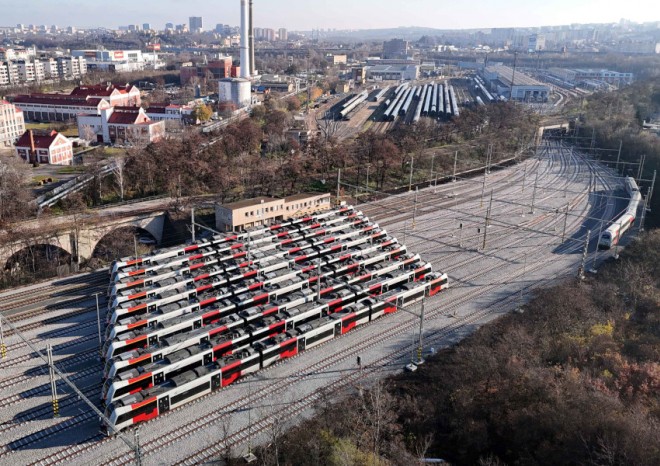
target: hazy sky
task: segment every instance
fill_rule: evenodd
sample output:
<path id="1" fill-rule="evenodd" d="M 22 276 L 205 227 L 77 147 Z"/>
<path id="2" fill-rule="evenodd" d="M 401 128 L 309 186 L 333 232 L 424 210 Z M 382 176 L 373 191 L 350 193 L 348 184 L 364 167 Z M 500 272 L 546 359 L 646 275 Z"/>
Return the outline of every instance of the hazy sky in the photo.
<path id="1" fill-rule="evenodd" d="M 420 26 L 457 29 L 464 28 L 554 25 L 576 23 L 593 23 L 616 22 L 623 18 L 641 22 L 660 20 L 660 3 L 656 0 L 467 0 L 459 1 L 421 0 L 255 0 L 255 27 L 286 28 L 292 30 L 309 30 L 314 28 L 367 29 L 403 26 Z M 84 27 L 97 26 L 115 28 L 120 25 L 150 23 L 153 27 L 162 28 L 166 22 L 187 23 L 189 16 L 203 16 L 205 29 L 213 29 L 217 23 L 239 25 L 239 0 L 113 0 L 109 1 L 89 0 L 0 0 L 0 26 L 12 26 L 18 23 Z"/>

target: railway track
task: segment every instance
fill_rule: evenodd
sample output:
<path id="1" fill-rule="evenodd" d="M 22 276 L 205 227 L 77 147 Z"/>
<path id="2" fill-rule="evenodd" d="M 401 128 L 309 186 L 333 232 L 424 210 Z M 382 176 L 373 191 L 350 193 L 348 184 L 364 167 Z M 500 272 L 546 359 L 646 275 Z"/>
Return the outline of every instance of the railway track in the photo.
<path id="1" fill-rule="evenodd" d="M 531 224 L 532 220 L 534 224 L 542 222 L 549 219 L 551 223 L 559 221 L 550 217 L 546 215 L 543 215 L 535 219 L 531 219 L 530 222 Z M 499 267 L 496 265 L 488 269 L 482 271 L 480 275 L 484 275 L 490 273 Z M 180 431 L 180 429 L 175 430 L 177 433 L 175 439 L 180 440 L 182 436 Z M 469 295 L 463 298 L 463 299 L 467 301 L 474 299 L 476 295 L 472 296 Z M 375 338 L 380 342 L 383 338 L 383 334 L 379 334 Z M 118 464 L 126 458 L 121 458 L 117 462 L 117 460 L 108 464 Z M 454 303 L 453 306 L 457 306 L 464 303 L 466 301 L 461 301 L 463 302 Z M 519 239 L 519 242 L 523 242 L 528 240 L 527 238 Z M 443 303 L 443 308 L 446 308 L 447 303 Z M 240 407 L 233 407 L 229 407 L 230 408 L 240 409 Z M 271 390 L 274 388 L 270 385 L 269 389 Z M 456 266 L 465 265 L 460 263 Z M 486 293 L 491 290 L 487 290 L 483 293 Z M 449 308 L 453 307 L 450 303 Z M 191 435 L 193 433 L 188 433 L 187 435 Z M 185 433 L 183 436 L 184 438 L 186 435 Z M 476 277 L 470 277 L 473 279 Z M 202 426 L 200 429 L 204 427 Z M 433 310 L 432 313 L 433 316 Z"/>
<path id="2" fill-rule="evenodd" d="M 181 439 L 198 435 L 210 426 L 215 425 L 223 419 L 223 415 L 216 413 L 210 413 L 201 418 L 198 418 L 182 427 L 171 429 L 162 437 L 151 440 L 142 445 L 143 451 L 147 456 L 153 458 L 159 453 L 177 444 Z M 535 241 L 544 242 L 557 240 L 547 233 L 548 228 L 563 222 L 563 216 L 545 212 L 522 223 L 531 230 L 529 235 L 514 242 L 493 239 L 492 245 L 486 253 L 492 254 L 512 247 Z M 284 379 L 290 382 L 292 377 L 301 384 L 315 373 L 330 369 L 334 365 L 346 361 L 365 350 L 390 339 L 395 338 L 397 334 L 388 334 L 381 332 L 369 337 L 368 343 L 361 342 L 362 346 L 351 345 L 339 355 L 334 354 L 314 364 L 321 366 L 309 366 Z M 101 439 L 96 435 L 86 437 L 83 443 L 60 450 L 40 460 L 33 464 L 60 464 L 65 461 L 81 457 L 84 453 L 101 448 L 112 439 Z M 467 292 L 460 296 L 438 301 L 438 306 L 427 312 L 428 319 L 437 319 L 452 309 L 456 309 L 467 302 L 487 295 L 499 285 L 496 283 L 486 288 L 478 294 Z M 226 408 L 242 410 L 248 408 L 261 398 L 267 391 L 273 396 L 279 395 L 289 388 L 285 381 L 272 384 L 259 390 L 247 397 L 243 397 L 225 406 Z M 532 254 L 520 252 L 507 259 L 511 261 L 521 261 L 523 256 L 527 257 L 538 266 L 531 265 L 527 268 L 527 272 L 539 270 L 549 262 L 539 260 L 549 254 L 536 244 L 528 247 L 534 248 Z M 273 414 L 282 419 L 291 418 L 310 408 L 319 395 L 316 391 L 300 399 L 308 401 L 299 401 L 289 412 L 279 411 Z M 441 332 L 457 332 L 462 328 L 487 317 L 498 310 L 492 307 L 490 310 L 461 317 L 452 323 L 463 326 L 453 330 L 447 325 Z M 224 391 L 220 391 L 188 404 L 180 410 L 173 410 L 170 414 L 166 414 L 144 424 L 144 426 L 161 421 L 167 423 L 168 416 L 172 415 L 172 425 L 176 422 L 176 413 L 188 410 L 192 406 L 215 396 L 219 398 Z M 217 443 L 198 451 L 190 458 L 189 462 L 198 462 L 212 457 L 222 445 Z M 351 380 L 355 381 L 362 378 L 361 373 L 365 376 L 378 372 L 377 363 L 374 363 L 367 369 L 358 373 L 346 383 L 341 381 L 333 382 L 329 387 L 340 389 L 347 386 Z M 413 239 L 405 243 L 411 245 L 422 244 L 426 240 L 416 237 L 430 233 L 438 229 L 429 222 L 429 224 L 417 230 Z M 481 256 L 467 258 L 449 266 L 452 272 L 461 268 L 475 263 Z M 492 238 L 505 236 L 500 234 L 513 226 L 504 224 L 493 221 Z M 242 444 L 246 437 L 246 430 L 242 429 L 234 433 L 228 440 L 235 446 Z M 417 211 L 420 218 L 433 211 L 432 200 L 437 204 L 438 194 L 433 197 L 428 195 L 428 205 Z M 484 269 L 479 274 L 473 274 L 466 278 L 472 280 L 497 272 L 499 265 L 495 264 Z M 521 277 L 524 272 L 517 268 L 505 275 L 501 274 L 496 277 L 500 280 L 507 280 L 512 281 Z M 116 455 L 106 464 L 118 464 L 128 461 L 132 461 L 131 452 L 120 455 Z M 258 432 L 259 429 L 266 429 L 274 416 L 270 416 L 253 424 L 252 433 Z M 75 424 L 64 424 L 57 432 L 64 432 L 90 421 L 95 416 L 85 417 L 79 422 Z M 588 204 L 580 213 L 576 211 L 572 219 L 571 228 L 575 228 L 581 221 L 581 218 L 589 208 Z M 590 167 L 591 184 L 608 182 L 601 178 L 598 182 L 598 176 L 592 173 L 594 167 Z M 405 210 L 401 208 L 400 218 L 396 218 L 390 223 L 395 224 L 408 219 Z M 418 324 L 418 320 L 410 319 L 405 325 L 406 330 L 402 330 L 403 334 Z M 443 261 L 454 262 L 454 258 L 460 258 L 461 253 L 457 252 L 452 255 L 443 257 Z M 573 173 L 559 172 L 565 175 L 570 175 L 572 180 L 577 180 L 580 175 L 578 169 Z M 436 338 L 440 339 L 440 330 L 431 333 L 424 339 Z M 516 207 L 507 206 L 500 208 L 500 212 L 508 212 L 515 211 Z M 278 364 L 258 373 L 267 375 L 276 367 L 283 366 Z M 42 440 L 31 440 L 24 448 L 37 444 Z M 404 354 L 408 353 L 409 348 L 399 350 L 399 358 Z M 566 245 L 566 249 L 575 248 L 577 243 L 573 242 Z M 566 157 L 563 153 L 558 157 L 564 166 Z M 590 194 L 584 191 L 579 194 L 583 199 Z M 515 298 L 508 297 L 507 306 L 511 305 Z M 471 196 L 469 203 L 474 203 L 478 197 Z M 364 326 L 364 329 L 383 320 L 378 320 L 373 323 Z M 41 439 L 43 440 L 57 434 L 53 433 Z M 546 179 L 544 186 L 552 186 Z M 452 200 L 443 202 L 445 204 L 452 204 Z M 396 354 L 386 356 L 396 359 Z M 448 221 L 440 219 L 439 224 Z M 358 332 L 353 332 L 346 335 L 347 337 Z M 461 197 L 461 203 L 467 201 Z M 298 379 L 295 374 L 302 374 Z M 239 388 L 246 381 L 238 384 Z M 338 340 L 334 339 L 326 345 Z M 448 267 L 442 267 L 444 272 Z M 422 219 L 419 224 L 424 225 Z M 553 179 L 559 176 L 554 174 Z M 470 317 L 476 320 L 469 321 Z M 562 258 L 557 258 L 557 263 Z M 481 190 L 480 186 L 475 189 Z M 472 217 L 477 215 L 473 212 Z M 164 438 L 169 435 L 168 440 Z"/>
<path id="3" fill-rule="evenodd" d="M 103 285 L 107 290 L 107 285 L 109 277 L 106 269 L 101 271 L 83 275 L 79 277 L 72 277 L 68 279 L 69 283 L 61 287 L 52 283 L 33 289 L 36 295 L 27 297 L 22 293 L 12 293 L 0 297 L 0 312 L 4 312 L 44 301 L 44 294 L 53 299 L 62 296 L 72 295 L 86 292 L 90 286 L 97 285 Z M 13 316 L 17 321 L 32 316 L 33 310 L 21 313 L 18 313 Z"/>

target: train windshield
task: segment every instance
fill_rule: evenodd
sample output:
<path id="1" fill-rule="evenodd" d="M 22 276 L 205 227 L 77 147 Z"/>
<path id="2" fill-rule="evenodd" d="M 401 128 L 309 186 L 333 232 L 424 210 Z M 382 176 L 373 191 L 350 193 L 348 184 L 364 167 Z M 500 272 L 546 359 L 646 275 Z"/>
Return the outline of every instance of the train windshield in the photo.
<path id="1" fill-rule="evenodd" d="M 109 359 L 107 360 L 106 360 L 104 368 L 104 376 L 107 377 L 108 377 L 113 363 L 114 362 L 113 359 Z"/>

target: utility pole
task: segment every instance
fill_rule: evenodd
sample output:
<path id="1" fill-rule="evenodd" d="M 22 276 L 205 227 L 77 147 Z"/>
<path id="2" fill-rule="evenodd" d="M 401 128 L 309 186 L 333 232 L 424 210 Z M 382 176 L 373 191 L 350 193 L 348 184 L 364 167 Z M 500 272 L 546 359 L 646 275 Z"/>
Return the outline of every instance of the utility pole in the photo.
<path id="1" fill-rule="evenodd" d="M 366 172 L 366 193 L 368 196 L 369 190 L 369 172 L 371 163 L 370 165 L 369 163 L 365 165 L 367 169 Z"/>
<path id="2" fill-rule="evenodd" d="M 638 180 L 641 179 L 643 173 L 643 169 L 645 162 L 646 155 L 644 154 L 643 153 L 640 159 L 640 163 L 638 169 L 638 173 L 637 178 Z"/>
<path id="3" fill-rule="evenodd" d="M 431 175 L 433 178 L 434 174 L 434 161 L 436 154 L 434 153 L 432 154 L 431 169 Z M 436 175 L 436 179 L 437 181 L 437 177 Z"/>
<path id="4" fill-rule="evenodd" d="M 482 185 L 482 189 L 480 203 L 480 208 L 483 207 L 483 200 L 485 192 L 486 178 L 486 170 L 484 170 L 484 176 Z"/>
<path id="5" fill-rule="evenodd" d="M 418 187 L 416 187 L 414 199 L 413 214 L 412 220 L 412 224 L 411 228 L 414 230 L 416 226 L 416 212 L 417 208 L 418 192 Z"/>
<path id="6" fill-rule="evenodd" d="M 648 207 L 648 201 L 650 190 L 649 188 L 647 191 L 647 196 L 645 197 L 641 216 L 640 220 L 639 231 L 642 232 L 644 231 L 644 224 L 646 213 L 646 211 Z M 0 338 L 1 336 L 1 324 L 0 326 Z"/>
<path id="7" fill-rule="evenodd" d="M 56 384 L 55 373 L 53 367 L 52 347 L 49 343 L 46 347 L 49 370 L 49 374 L 51 390 L 53 413 L 53 417 L 59 417 L 59 404 Z"/>
<path id="8" fill-rule="evenodd" d="M 4 341 L 3 328 L 2 319 L 0 319 L 0 355 L 1 359 L 6 359 L 7 349 L 6 345 Z"/>
<path id="9" fill-rule="evenodd" d="M 338 169 L 337 178 L 337 183 L 336 202 L 338 206 L 340 202 L 340 195 L 341 175 L 341 169 Z"/>
<path id="10" fill-rule="evenodd" d="M 569 208 L 569 203 L 566 204 L 564 219 L 562 237 L 561 244 L 563 244 L 565 240 L 566 231 L 567 225 L 568 212 Z"/>
<path id="11" fill-rule="evenodd" d="M 584 246 L 582 255 L 581 264 L 578 270 L 578 279 L 582 280 L 585 278 L 584 274 L 584 270 L 587 256 L 589 243 L 590 239 L 591 230 L 588 230 L 586 234 Z"/>
<path id="12" fill-rule="evenodd" d="M 414 157 L 411 157 L 410 167 L 409 184 L 409 192 L 412 191 L 412 185 L 413 173 Z"/>
<path id="13" fill-rule="evenodd" d="M 620 173 L 619 166 L 620 159 L 622 147 L 622 140 L 620 140 L 620 143 L 618 151 L 617 159 L 616 163 L 616 167 L 617 173 Z"/>
<path id="14" fill-rule="evenodd" d="M 596 272 L 596 266 L 598 251 L 598 247 L 597 245 L 594 251 L 592 266 L 590 270 L 590 272 L 595 274 Z M 603 221 L 601 218 L 599 226 L 599 232 L 597 237 L 599 240 L 602 234 L 603 225 Z"/>
<path id="15" fill-rule="evenodd" d="M 321 296 L 321 257 L 319 256 L 317 260 L 317 273 L 316 277 L 317 289 L 317 295 L 316 297 L 317 301 L 320 300 Z"/>
<path id="16" fill-rule="evenodd" d="M 656 179 L 656 170 L 654 170 L 653 175 L 652 182 L 648 195 L 648 204 L 650 205 L 652 197 L 654 191 L 654 187 Z"/>
<path id="17" fill-rule="evenodd" d="M 137 425 L 134 430 L 134 432 L 135 458 L 136 466 L 141 466 L 141 450 L 139 440 L 139 428 Z"/>
<path id="18" fill-rule="evenodd" d="M 460 249 L 462 246 L 462 237 L 463 225 L 461 222 L 459 225 L 459 243 L 458 245 Z"/>
<path id="19" fill-rule="evenodd" d="M 196 208 L 192 207 L 191 212 L 191 228 L 192 238 L 192 242 L 195 242 L 195 209 Z"/>
<path id="20" fill-rule="evenodd" d="M 136 260 L 138 258 L 137 243 L 137 234 L 134 234 L 133 238 L 134 240 L 134 248 L 135 256 Z"/>
<path id="21" fill-rule="evenodd" d="M 458 151 L 456 151 L 455 154 L 454 160 L 453 177 L 452 181 L 455 182 L 456 182 L 456 177 L 457 163 Z"/>
<path id="22" fill-rule="evenodd" d="M 103 354 L 102 347 L 103 349 L 101 330 L 100 316 L 99 301 L 98 297 L 99 293 L 98 291 L 95 295 L 96 302 L 97 320 L 98 337 L 99 341 L 99 353 L 102 358 Z"/>
<path id="23" fill-rule="evenodd" d="M 422 298 L 420 316 L 419 342 L 417 354 L 417 361 L 416 365 L 421 365 L 424 361 L 422 357 L 423 345 L 424 311 L 425 313 L 425 298 L 426 297 Z"/>
<path id="24" fill-rule="evenodd" d="M 531 214 L 534 214 L 535 200 L 537 190 L 538 178 L 539 174 L 537 169 L 536 175 L 535 182 L 534 186 L 532 199 L 531 206 Z"/>
<path id="25" fill-rule="evenodd" d="M 488 220 L 487 227 L 491 226 L 490 225 L 490 215 L 492 211 L 493 193 L 493 189 L 491 189 L 489 204 L 487 211 L 488 215 Z"/>
<path id="26" fill-rule="evenodd" d="M 524 193 L 526 179 L 526 175 L 527 167 L 525 164 L 524 169 L 522 184 L 522 188 L 521 193 Z"/>
<path id="27" fill-rule="evenodd" d="M 482 249 L 485 250 L 487 242 L 487 234 L 489 218 L 489 211 L 487 211 L 486 214 L 485 219 L 484 230 L 482 246 Z"/>
<path id="28" fill-rule="evenodd" d="M 512 72 L 511 89 L 510 95 L 510 99 L 513 100 L 513 89 L 515 81 L 515 76 L 517 60 L 517 51 L 515 51 L 514 54 L 514 60 Z"/>

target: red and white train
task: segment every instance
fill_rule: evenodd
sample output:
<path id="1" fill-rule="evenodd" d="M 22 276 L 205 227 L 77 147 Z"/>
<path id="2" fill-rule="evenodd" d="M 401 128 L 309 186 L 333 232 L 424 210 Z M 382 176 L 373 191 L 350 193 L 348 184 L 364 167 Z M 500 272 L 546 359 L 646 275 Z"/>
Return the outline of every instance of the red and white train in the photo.
<path id="1" fill-rule="evenodd" d="M 625 187 L 626 191 L 630 197 L 629 203 L 625 211 L 618 217 L 612 223 L 600 236 L 598 244 L 598 249 L 609 249 L 618 244 L 623 235 L 634 223 L 639 205 L 642 198 L 637 184 L 633 177 L 626 177 L 625 182 Z"/>
<path id="2" fill-rule="evenodd" d="M 357 326 L 411 304 L 440 291 L 448 282 L 445 274 L 429 273 L 420 281 L 402 284 L 390 290 L 380 299 L 365 298 L 341 312 L 323 316 L 307 322 L 288 331 L 255 343 L 248 347 L 243 348 L 230 355 L 223 356 L 209 363 L 181 372 L 150 387 L 116 397 L 115 401 L 106 406 L 105 415 L 111 422 L 112 429 L 105 425 L 106 430 L 119 431 L 133 425 L 156 417 L 197 398 L 201 397 L 232 383 L 240 377 L 267 367 L 280 360 L 288 358 L 328 341 L 353 329 Z"/>

